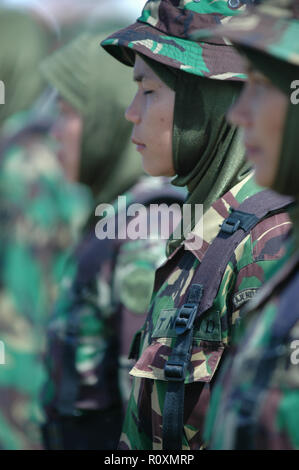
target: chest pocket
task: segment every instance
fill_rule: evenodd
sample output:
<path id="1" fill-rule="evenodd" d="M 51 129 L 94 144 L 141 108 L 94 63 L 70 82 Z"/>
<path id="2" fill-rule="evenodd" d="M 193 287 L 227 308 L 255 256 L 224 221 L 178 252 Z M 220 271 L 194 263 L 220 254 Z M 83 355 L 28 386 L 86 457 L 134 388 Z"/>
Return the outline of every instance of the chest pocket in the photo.
<path id="1" fill-rule="evenodd" d="M 221 333 L 220 312 L 211 310 L 203 314 L 194 322 L 194 330 L 192 346 L 191 360 L 189 361 L 185 379 L 185 383 L 202 382 L 210 382 L 218 365 L 224 350 L 223 344 L 221 341 Z M 145 332 L 144 343 L 149 345 L 143 348 L 143 352 L 130 373 L 132 375 L 141 378 L 148 378 L 156 380 L 166 380 L 164 371 L 165 365 L 172 354 L 173 349 L 177 339 L 177 334 L 174 327 L 176 319 L 179 309 L 174 308 L 162 309 L 152 333 L 150 343 L 148 332 Z"/>
<path id="2" fill-rule="evenodd" d="M 221 341 L 221 334 L 220 311 L 208 311 L 195 321 L 194 326 L 194 332 L 193 336 L 194 340 L 211 341 Z M 161 312 L 153 332 L 152 338 L 176 338 L 177 334 L 175 330 L 175 322 L 179 309 L 175 308 L 170 309 L 163 309 Z"/>

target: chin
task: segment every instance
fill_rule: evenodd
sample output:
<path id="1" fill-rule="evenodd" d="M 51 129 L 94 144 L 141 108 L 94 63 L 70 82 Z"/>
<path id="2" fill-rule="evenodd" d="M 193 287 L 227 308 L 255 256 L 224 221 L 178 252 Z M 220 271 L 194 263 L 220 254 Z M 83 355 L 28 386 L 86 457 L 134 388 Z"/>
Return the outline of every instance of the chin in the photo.
<path id="1" fill-rule="evenodd" d="M 271 188 L 271 186 L 273 182 L 269 176 L 268 174 L 264 174 L 264 172 L 256 170 L 255 171 L 255 180 L 256 182 L 259 186 L 267 188 Z"/>
<path id="2" fill-rule="evenodd" d="M 165 176 L 163 175 L 159 172 L 145 168 L 144 169 L 145 173 L 149 175 L 149 176 L 156 177 Z"/>
<path id="3" fill-rule="evenodd" d="M 170 171 L 166 171 L 155 169 L 143 167 L 144 171 L 150 176 L 157 177 L 172 177 L 176 174 Z"/>
<path id="4" fill-rule="evenodd" d="M 175 174 L 174 170 L 165 169 L 157 167 L 154 167 L 150 165 L 146 165 L 143 161 L 143 165 L 142 165 L 145 172 L 149 175 L 155 177 L 171 177 L 175 176 Z"/>
<path id="5" fill-rule="evenodd" d="M 159 170 L 159 168 L 154 167 L 145 163 L 143 159 L 143 165 L 142 165 L 145 172 L 149 175 L 155 177 L 159 176 L 163 176 Z"/>

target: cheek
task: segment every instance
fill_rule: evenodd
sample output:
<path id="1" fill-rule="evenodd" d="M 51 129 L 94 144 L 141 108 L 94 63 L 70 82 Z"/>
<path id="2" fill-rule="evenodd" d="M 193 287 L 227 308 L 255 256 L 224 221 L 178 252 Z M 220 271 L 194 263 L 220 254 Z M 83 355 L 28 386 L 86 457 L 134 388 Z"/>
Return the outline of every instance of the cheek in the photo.
<path id="1" fill-rule="evenodd" d="M 158 130 L 161 135 L 162 144 L 166 146 L 168 146 L 172 143 L 173 125 L 172 121 L 169 116 L 164 116 L 166 117 L 161 117 L 158 122 Z"/>
<path id="2" fill-rule="evenodd" d="M 256 121 L 257 125 L 256 131 L 259 133 L 259 139 L 262 149 L 262 156 L 261 160 L 257 162 L 257 179 L 259 184 L 269 187 L 274 183 L 275 176 L 277 172 L 282 144 L 284 127 L 287 105 L 287 98 L 282 95 L 277 97 L 270 96 L 268 100 L 261 102 L 261 108 L 259 114 L 259 116 Z"/>
<path id="3" fill-rule="evenodd" d="M 172 116 L 166 114 L 158 120 L 158 124 L 157 135 L 160 135 L 158 153 L 160 154 L 161 162 L 163 161 L 163 165 L 172 171 L 173 169 L 173 146 L 172 142 L 173 132 L 173 123 Z"/>
<path id="4" fill-rule="evenodd" d="M 82 131 L 82 127 L 81 120 L 77 119 L 73 119 L 70 123 L 69 125 L 70 133 L 75 137 L 80 138 L 81 136 Z"/>
<path id="5" fill-rule="evenodd" d="M 166 108 L 158 103 L 155 108 L 151 109 L 148 114 L 147 125 L 146 127 L 148 131 L 152 136 L 153 140 L 159 147 L 163 146 L 164 147 L 169 145 L 172 140 L 173 124 L 172 113 Z"/>
<path id="6" fill-rule="evenodd" d="M 171 112 L 165 111 L 162 106 L 157 106 L 157 108 L 149 113 L 145 122 L 144 120 L 148 144 L 144 162 L 146 171 L 153 176 L 174 176 L 175 172 L 173 167 L 172 148 L 173 119 Z"/>
<path id="7" fill-rule="evenodd" d="M 81 121 L 76 119 L 77 120 L 72 120 L 66 125 L 65 134 L 65 140 L 69 141 L 68 142 L 68 145 L 70 145 L 75 148 L 79 147 L 80 143 L 81 143 L 82 133 L 82 125 Z"/>
<path id="8" fill-rule="evenodd" d="M 264 106 L 264 110 L 262 115 L 263 123 L 262 129 L 264 130 L 264 136 L 265 144 L 269 152 L 269 158 L 273 164 L 276 164 L 280 154 L 283 137 L 284 125 L 286 115 L 287 103 L 287 98 L 283 97 L 281 98 L 273 99 L 268 103 Z"/>
<path id="9" fill-rule="evenodd" d="M 172 102 L 168 102 L 167 105 L 163 106 L 161 110 L 159 121 L 159 126 L 163 133 L 165 139 L 168 143 L 172 141 L 173 129 L 173 124 L 174 106 Z"/>

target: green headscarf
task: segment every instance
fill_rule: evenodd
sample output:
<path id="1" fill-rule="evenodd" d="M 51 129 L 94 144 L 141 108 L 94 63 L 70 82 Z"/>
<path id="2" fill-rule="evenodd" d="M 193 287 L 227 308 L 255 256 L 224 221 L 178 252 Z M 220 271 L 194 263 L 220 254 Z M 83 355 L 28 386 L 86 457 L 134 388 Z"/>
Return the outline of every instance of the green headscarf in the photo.
<path id="1" fill-rule="evenodd" d="M 271 80 L 271 82 L 287 96 L 289 103 L 284 128 L 282 143 L 276 176 L 271 188 L 281 194 L 293 196 L 297 202 L 290 208 L 289 213 L 292 220 L 296 249 L 299 249 L 299 186 L 298 182 L 299 174 L 299 157 L 298 153 L 299 143 L 298 125 L 299 121 L 299 104 L 293 104 L 290 99 L 292 90 L 290 86 L 293 80 L 298 80 L 299 74 L 299 67 L 281 60 L 246 47 L 240 47 L 241 52 L 244 53 L 251 63 L 267 77 Z"/>
<path id="2" fill-rule="evenodd" d="M 0 10 L 0 80 L 5 84 L 5 104 L 0 106 L 0 130 L 3 125 L 5 120 L 14 114 L 30 107 L 39 96 L 42 91 L 45 84 L 39 72 L 38 68 L 40 63 L 47 55 L 54 42 L 55 35 L 41 25 L 28 13 L 14 9 L 2 8 Z"/>
<path id="3" fill-rule="evenodd" d="M 108 203 L 128 189 L 142 173 L 141 159 L 129 143 L 129 139 L 131 132 L 131 126 L 124 118 L 125 109 L 134 93 L 134 86 L 131 79 L 130 72 L 120 65 L 99 48 L 100 41 L 106 36 L 95 32 L 86 32 L 64 47 L 43 62 L 41 70 L 48 82 L 58 90 L 59 94 L 75 108 L 83 118 L 83 133 L 79 180 L 91 188 L 97 205 L 101 203 Z"/>
<path id="4" fill-rule="evenodd" d="M 227 111 L 237 97 L 241 86 L 236 82 L 207 79 L 186 73 L 169 67 L 142 56 L 145 61 L 161 79 L 176 92 L 175 103 L 173 133 L 173 160 L 176 176 L 171 183 L 177 186 L 187 186 L 189 193 L 186 203 L 193 205 L 202 204 L 205 213 L 215 201 L 243 179 L 250 170 L 250 166 L 245 160 L 245 153 L 240 132 L 235 126 L 230 125 L 226 119 Z M 182 239 L 178 240 L 170 240 L 168 247 L 169 254 L 181 243 Z M 192 230 L 197 222 L 193 214 L 190 227 L 188 229 Z"/>

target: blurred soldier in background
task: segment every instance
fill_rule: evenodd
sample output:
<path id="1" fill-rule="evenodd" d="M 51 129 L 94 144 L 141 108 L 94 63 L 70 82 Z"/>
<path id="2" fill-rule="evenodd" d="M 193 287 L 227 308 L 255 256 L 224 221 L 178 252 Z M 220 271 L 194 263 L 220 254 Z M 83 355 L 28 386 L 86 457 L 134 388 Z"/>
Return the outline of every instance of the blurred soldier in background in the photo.
<path id="1" fill-rule="evenodd" d="M 93 210 L 85 229 L 84 235 L 68 264 L 60 293 L 49 328 L 49 348 L 47 358 L 50 379 L 45 388 L 44 401 L 48 422 L 44 429 L 47 446 L 52 449 L 115 449 L 118 443 L 124 410 L 130 390 L 129 370 L 132 362 L 128 360 L 129 349 L 133 336 L 144 321 L 152 290 L 155 269 L 165 258 L 165 241 L 158 238 L 159 226 L 149 227 L 146 239 L 131 240 L 126 233 L 127 221 L 119 227 L 125 235 L 123 239 L 99 240 L 95 235 L 96 218 Z M 70 127 L 81 129 L 80 163 L 78 169 L 79 179 L 89 185 L 93 191 L 95 205 L 112 202 L 119 195 L 125 194 L 127 206 L 122 209 L 125 213 L 128 205 L 135 203 L 143 204 L 183 202 L 185 192 L 171 187 L 167 179 L 153 179 L 142 176 L 141 160 L 129 141 L 131 126 L 124 118 L 125 108 L 134 92 L 130 74 L 98 48 L 104 36 L 91 29 L 45 60 L 42 66 L 43 74 L 59 93 L 61 116 L 65 123 L 68 114 L 69 125 L 63 127 L 58 123 L 54 132 L 61 143 L 61 153 L 74 156 L 74 150 L 70 146 Z M 176 210 L 173 225 L 181 219 L 179 205 Z M 139 224 L 144 225 L 148 223 L 148 212 L 146 212 Z"/>
<path id="2" fill-rule="evenodd" d="M 39 399 L 40 389 L 45 377 L 42 356 L 44 349 L 45 326 L 51 306 L 56 296 L 57 285 L 67 252 L 75 241 L 79 229 L 85 221 L 90 207 L 91 197 L 88 190 L 66 181 L 63 170 L 55 154 L 55 148 L 48 134 L 53 118 L 53 111 L 47 94 L 44 94 L 45 84 L 39 72 L 39 64 L 56 45 L 56 31 L 48 27 L 53 23 L 41 21 L 38 15 L 33 16 L 24 10 L 0 8 L 0 78 L 5 86 L 5 104 L 0 106 L 0 212 L 1 216 L 0 289 L 0 338 L 5 346 L 5 364 L 0 366 L 0 449 L 41 449 L 40 423 L 42 416 Z"/>

